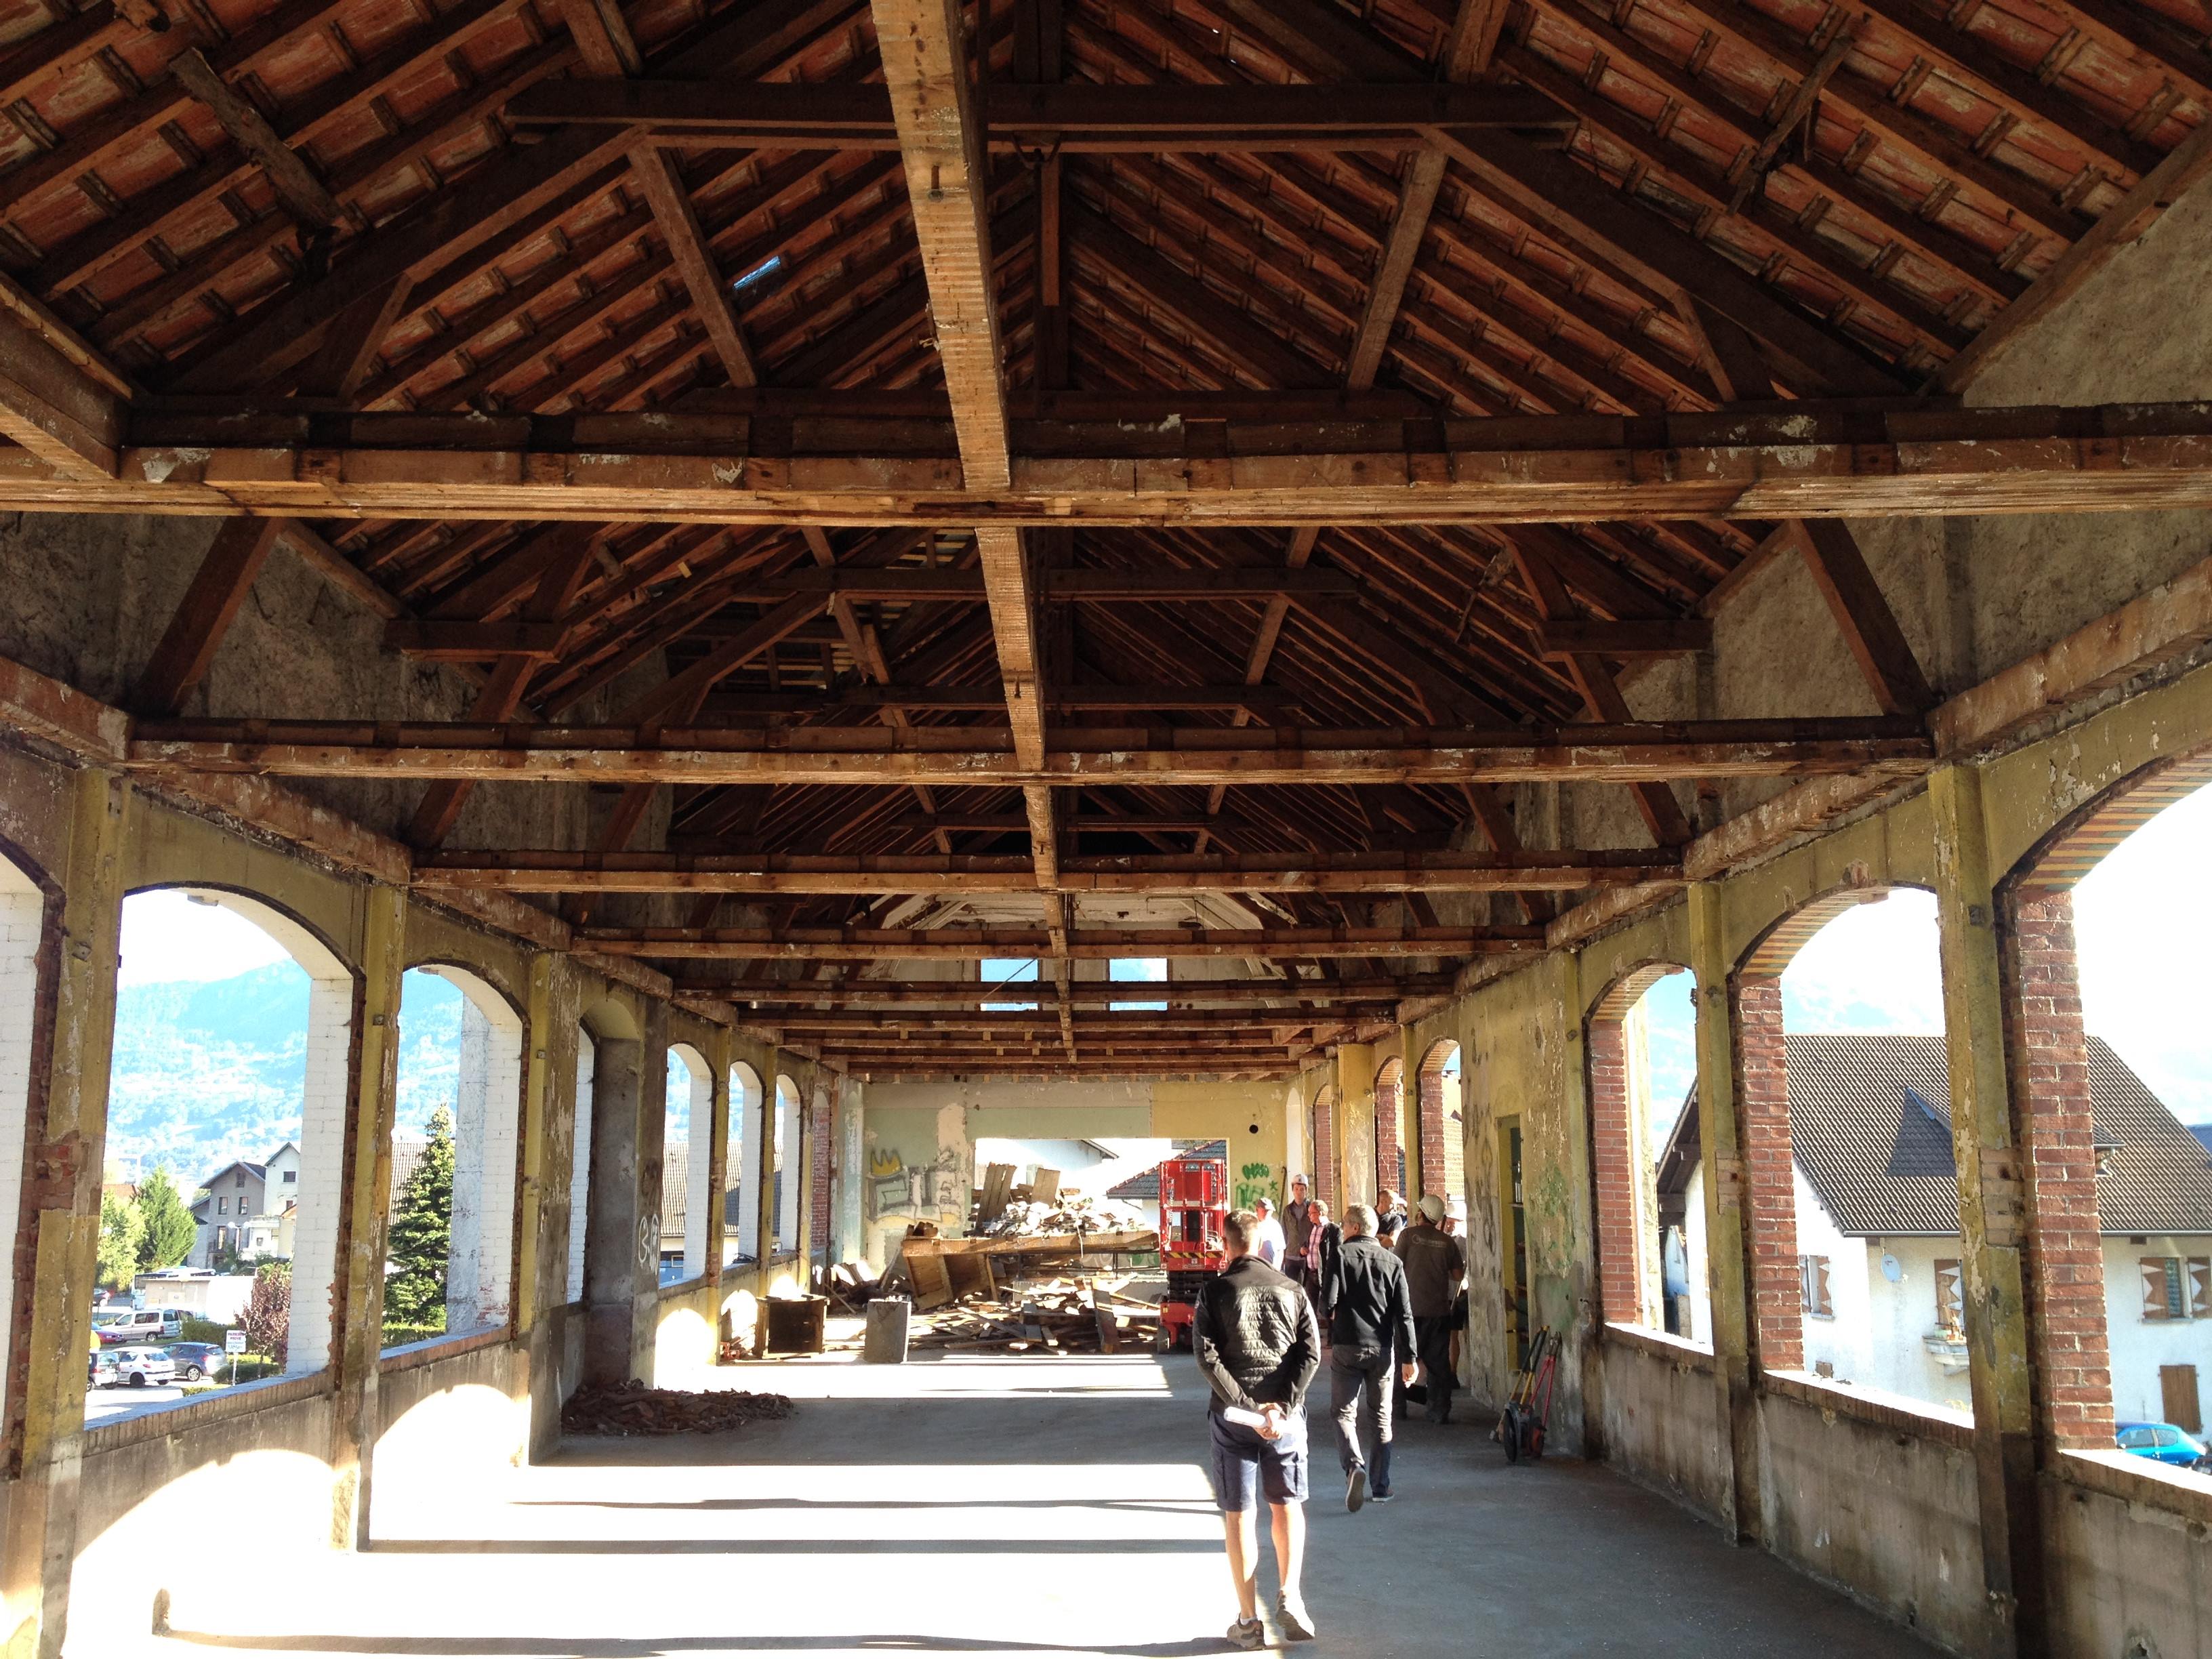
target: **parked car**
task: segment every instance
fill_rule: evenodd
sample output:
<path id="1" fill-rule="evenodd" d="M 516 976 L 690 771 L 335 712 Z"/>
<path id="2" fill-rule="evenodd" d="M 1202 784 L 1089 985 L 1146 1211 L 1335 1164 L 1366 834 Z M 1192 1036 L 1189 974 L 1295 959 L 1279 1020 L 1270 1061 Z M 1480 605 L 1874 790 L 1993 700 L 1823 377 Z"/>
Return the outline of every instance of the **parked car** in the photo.
<path id="1" fill-rule="evenodd" d="M 2200 1438 L 2174 1425 L 2164 1423 L 2123 1423 L 2116 1425 L 2116 1443 L 2119 1449 L 2170 1466 L 2212 1471 L 2212 1451 Z"/>
<path id="2" fill-rule="evenodd" d="M 194 1342 L 169 1344 L 165 1350 L 177 1366 L 179 1377 L 184 1381 L 197 1382 L 218 1370 L 226 1364 L 225 1351 L 220 1345 Z"/>
<path id="3" fill-rule="evenodd" d="M 118 1349 L 113 1355 L 116 1382 L 136 1388 L 173 1382 L 177 1378 L 179 1367 L 165 1351 L 148 1346 Z"/>
<path id="4" fill-rule="evenodd" d="M 90 1357 L 88 1386 L 94 1388 L 120 1385 L 122 1380 L 117 1367 L 117 1354 L 114 1351 L 104 1349 Z"/>
<path id="5" fill-rule="evenodd" d="M 95 1310 L 93 1318 L 94 1334 L 106 1345 L 119 1346 L 182 1339 L 185 1314 L 177 1309 L 153 1310 L 118 1308 Z"/>

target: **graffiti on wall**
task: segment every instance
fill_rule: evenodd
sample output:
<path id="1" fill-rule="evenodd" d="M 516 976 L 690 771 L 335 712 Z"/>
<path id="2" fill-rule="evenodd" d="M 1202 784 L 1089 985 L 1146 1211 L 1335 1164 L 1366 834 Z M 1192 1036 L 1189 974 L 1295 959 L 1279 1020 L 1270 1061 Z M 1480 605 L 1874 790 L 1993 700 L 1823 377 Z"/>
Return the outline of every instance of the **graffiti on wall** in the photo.
<path id="1" fill-rule="evenodd" d="M 1281 1200 L 1273 1167 L 1263 1162 L 1246 1162 L 1238 1168 L 1233 1184 L 1231 1200 L 1233 1208 L 1249 1210 L 1263 1196 L 1279 1206 Z"/>
<path id="2" fill-rule="evenodd" d="M 927 1164 L 909 1164 L 896 1149 L 876 1146 L 869 1152 L 869 1178 L 865 1189 L 866 1218 L 869 1222 L 929 1220 L 944 1225 L 957 1221 L 965 1210 L 958 1157 L 954 1148 L 945 1148 Z"/>

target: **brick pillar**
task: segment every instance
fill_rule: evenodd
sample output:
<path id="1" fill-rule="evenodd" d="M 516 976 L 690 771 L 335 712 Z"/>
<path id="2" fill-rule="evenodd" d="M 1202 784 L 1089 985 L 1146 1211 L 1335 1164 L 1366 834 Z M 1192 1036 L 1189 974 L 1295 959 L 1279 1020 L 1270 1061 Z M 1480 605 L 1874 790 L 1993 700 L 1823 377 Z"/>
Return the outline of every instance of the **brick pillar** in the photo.
<path id="1" fill-rule="evenodd" d="M 1384 1188 L 1404 1193 L 1404 1174 L 1401 1146 L 1401 1081 L 1376 1085 L 1376 1095 L 1375 1141 L 1378 1192 Z"/>
<path id="2" fill-rule="evenodd" d="M 1333 1100 L 1316 1101 L 1312 1109 L 1315 1167 L 1313 1173 L 1315 1194 L 1330 1205 L 1333 1216 L 1339 1213 L 1334 1130 L 1334 1103 Z"/>
<path id="3" fill-rule="evenodd" d="M 1625 1026 L 1619 1019 L 1593 1019 L 1586 1036 L 1601 1294 L 1600 1319 L 1617 1322 L 1637 1322 L 1640 1310 L 1637 1236 L 1636 1160 L 1631 1145 Z"/>
<path id="4" fill-rule="evenodd" d="M 2027 890 L 2012 902 L 2002 962 L 2014 1109 L 2025 1157 L 2030 1358 L 2044 1393 L 2045 1425 L 2058 1447 L 2110 1449 L 2113 1438 L 2113 1412 L 2086 1036 L 2080 994 L 2070 890 Z"/>
<path id="5" fill-rule="evenodd" d="M 1418 1152 L 1419 1164 L 1419 1195 L 1436 1194 L 1449 1197 L 1445 1158 L 1447 1127 L 1444 1121 L 1442 1066 L 1425 1067 L 1417 1074 Z"/>
<path id="6" fill-rule="evenodd" d="M 1755 1361 L 1765 1370 L 1800 1370 L 1803 1364 L 1802 1300 L 1795 1224 L 1795 1200 L 1784 1054 L 1782 992 L 1778 977 L 1744 977 L 1736 981 L 1733 1001 L 1736 1037 L 1737 1106 L 1747 1189 L 1747 1218 L 1751 1258 L 1750 1297 Z"/>
<path id="7" fill-rule="evenodd" d="M 829 1108 L 818 1105 L 811 1110 L 810 1192 L 811 1197 L 810 1252 L 825 1252 L 830 1242 L 831 1150 Z"/>

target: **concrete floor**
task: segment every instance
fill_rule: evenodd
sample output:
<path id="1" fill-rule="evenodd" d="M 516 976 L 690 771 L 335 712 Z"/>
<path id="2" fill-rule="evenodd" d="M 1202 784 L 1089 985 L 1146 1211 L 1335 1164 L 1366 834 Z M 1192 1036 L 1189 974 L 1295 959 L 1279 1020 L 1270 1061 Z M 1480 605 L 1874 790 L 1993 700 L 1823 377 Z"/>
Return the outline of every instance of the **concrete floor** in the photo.
<path id="1" fill-rule="evenodd" d="M 893 1369 L 820 1361 L 744 1368 L 738 1386 L 775 1389 L 800 1400 L 797 1416 L 723 1437 L 571 1443 L 556 1461 L 517 1473 L 502 1502 L 448 1493 L 386 1527 L 377 1551 L 271 1581 L 250 1607 L 196 1620 L 179 1604 L 177 1632 L 149 1650 L 650 1659 L 656 1656 L 932 1654 L 1162 1659 L 1227 1651 L 1220 1635 L 1234 1611 L 1203 1469 L 1202 1388 L 1188 1359 L 945 1357 Z M 1322 1638 L 1292 1650 L 1329 1656 L 1711 1656 L 1723 1651 L 1855 1659 L 1927 1650 L 1905 1632 L 1600 1469 L 1570 1459 L 1510 1468 L 1480 1425 L 1409 1425 L 1398 1458 L 1399 1502 L 1347 1516 L 1324 1420 L 1320 1418 L 1306 1597 Z"/>

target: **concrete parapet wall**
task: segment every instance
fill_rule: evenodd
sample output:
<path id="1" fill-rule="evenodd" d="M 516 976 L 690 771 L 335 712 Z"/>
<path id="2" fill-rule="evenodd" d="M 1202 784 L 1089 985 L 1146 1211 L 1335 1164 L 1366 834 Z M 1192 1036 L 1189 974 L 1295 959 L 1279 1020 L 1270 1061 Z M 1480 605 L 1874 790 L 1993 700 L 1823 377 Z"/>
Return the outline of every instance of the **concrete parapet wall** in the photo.
<path id="1" fill-rule="evenodd" d="M 1717 1521 L 1724 1511 L 1730 1479 L 1726 1438 L 1709 1350 L 1662 1334 L 1607 1326 L 1599 1343 L 1602 1393 L 1601 1431 L 1606 1460 L 1644 1485 L 1660 1490 L 1707 1519 Z"/>

